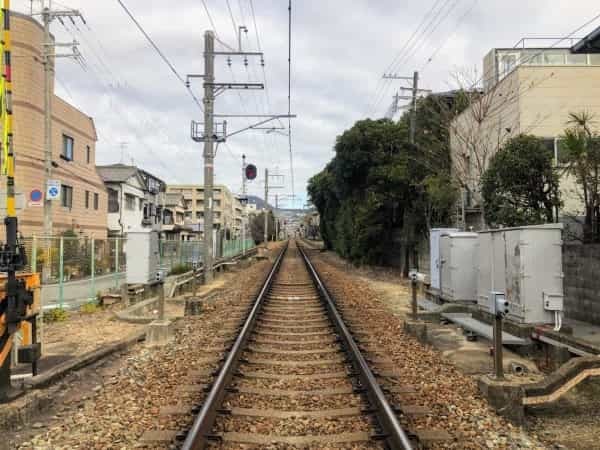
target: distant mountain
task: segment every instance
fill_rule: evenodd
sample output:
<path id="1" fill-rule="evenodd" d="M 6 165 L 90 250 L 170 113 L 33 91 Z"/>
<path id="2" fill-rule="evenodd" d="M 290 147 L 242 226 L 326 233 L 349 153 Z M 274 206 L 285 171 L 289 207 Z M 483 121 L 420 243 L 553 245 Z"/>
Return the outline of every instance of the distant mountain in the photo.
<path id="1" fill-rule="evenodd" d="M 253 195 L 247 195 L 249 204 L 255 204 L 258 211 L 259 210 L 263 209 L 265 204 L 264 200 L 260 197 Z M 306 210 L 302 209 L 277 208 L 278 214 L 286 215 L 301 214 L 306 212 Z M 275 209 L 274 206 L 269 203 L 268 206 L 269 209 Z"/>

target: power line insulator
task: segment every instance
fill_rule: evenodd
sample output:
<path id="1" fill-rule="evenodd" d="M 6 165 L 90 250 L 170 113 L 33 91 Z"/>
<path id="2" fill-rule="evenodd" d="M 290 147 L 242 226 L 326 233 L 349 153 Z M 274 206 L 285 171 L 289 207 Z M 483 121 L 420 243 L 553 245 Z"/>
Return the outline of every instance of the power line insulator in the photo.
<path id="1" fill-rule="evenodd" d="M 230 68 L 232 66 L 232 62 L 231 57 L 228 57 L 227 59 L 227 63 Z"/>

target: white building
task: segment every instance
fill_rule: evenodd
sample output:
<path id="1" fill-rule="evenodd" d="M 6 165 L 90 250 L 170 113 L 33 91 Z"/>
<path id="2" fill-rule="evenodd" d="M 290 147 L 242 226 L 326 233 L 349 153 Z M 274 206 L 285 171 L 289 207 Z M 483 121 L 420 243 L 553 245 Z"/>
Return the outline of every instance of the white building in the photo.
<path id="1" fill-rule="evenodd" d="M 161 198 L 164 194 L 164 182 L 148 173 L 135 167 L 121 164 L 113 164 L 104 166 L 97 166 L 97 171 L 104 182 L 108 192 L 108 218 L 107 223 L 109 236 L 122 235 L 133 229 L 138 229 L 142 226 L 160 230 L 163 215 L 161 203 Z"/>

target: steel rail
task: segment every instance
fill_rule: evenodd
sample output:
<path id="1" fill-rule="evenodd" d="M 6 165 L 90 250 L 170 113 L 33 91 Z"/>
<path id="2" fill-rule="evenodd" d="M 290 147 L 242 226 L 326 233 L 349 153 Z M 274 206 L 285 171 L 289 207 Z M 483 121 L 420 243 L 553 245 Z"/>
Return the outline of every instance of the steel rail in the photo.
<path id="1" fill-rule="evenodd" d="M 249 338 L 265 298 L 279 269 L 288 247 L 287 243 L 278 256 L 266 279 L 248 316 L 222 367 L 207 396 L 182 446 L 182 450 L 199 450 L 204 448 L 207 443 L 206 436 L 210 434 L 220 407 L 226 394 L 226 390 L 238 367 L 240 357 Z"/>
<path id="2" fill-rule="evenodd" d="M 300 245 L 296 244 L 325 304 L 346 350 L 351 360 L 352 365 L 357 372 L 362 385 L 366 390 L 367 397 L 375 409 L 375 413 L 384 432 L 389 447 L 395 449 L 412 450 L 413 446 L 408 436 L 400 424 L 392 407 L 387 400 L 375 377 L 337 309 L 334 301 L 321 279 L 317 271 Z"/>

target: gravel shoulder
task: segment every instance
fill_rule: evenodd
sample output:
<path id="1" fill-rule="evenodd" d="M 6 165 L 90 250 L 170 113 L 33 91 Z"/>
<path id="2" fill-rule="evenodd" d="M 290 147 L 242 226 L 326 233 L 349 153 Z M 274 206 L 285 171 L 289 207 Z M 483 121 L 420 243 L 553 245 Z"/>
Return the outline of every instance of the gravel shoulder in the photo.
<path id="1" fill-rule="evenodd" d="M 559 400 L 549 405 L 527 409 L 525 431 L 538 439 L 549 448 L 583 450 L 600 449 L 600 422 L 597 415 L 600 410 L 600 379 L 588 379 L 570 391 Z M 400 317 L 405 317 L 409 311 L 410 292 L 408 282 L 401 279 L 400 273 L 388 269 L 370 268 L 355 269 L 330 251 L 322 255 L 324 261 L 349 274 L 354 274 L 362 281 L 368 284 L 376 296 L 386 303 L 390 310 Z M 470 364 L 459 357 L 473 344 L 467 343 L 454 351 L 458 359 L 454 360 L 464 373 L 470 374 Z M 442 356 L 451 359 L 448 351 L 443 351 Z M 538 381 L 538 375 L 533 375 L 531 381 Z M 508 356 L 518 357 L 510 352 L 506 352 Z M 473 354 L 470 350 L 468 358 L 472 358 Z"/>
<path id="2" fill-rule="evenodd" d="M 416 391 L 408 401 L 412 404 L 428 405 L 433 413 L 417 418 L 405 418 L 405 424 L 409 430 L 431 427 L 444 429 L 454 437 L 454 442 L 446 442 L 437 448 L 473 449 L 488 448 L 501 449 L 548 448 L 533 435 L 528 436 L 524 430 L 511 424 L 495 414 L 478 392 L 475 379 L 463 373 L 439 352 L 429 346 L 425 346 L 403 331 L 403 319 L 399 313 L 406 310 L 408 291 L 406 284 L 400 282 L 400 274 L 391 271 L 372 269 L 356 269 L 332 254 L 314 252 L 313 257 L 321 274 L 337 301 L 361 315 L 361 328 L 370 330 L 377 340 L 379 349 L 393 360 L 396 368 L 401 374 L 402 383 L 415 386 Z M 383 299 L 387 296 L 403 299 L 395 307 Z M 397 285 L 397 290 L 389 286 L 390 281 Z M 370 309 L 371 313 L 360 313 Z"/>
<path id="3" fill-rule="evenodd" d="M 138 441 L 144 432 L 154 429 L 185 429 L 185 423 L 159 417 L 159 409 L 183 398 L 180 388 L 190 368 L 205 348 L 211 344 L 222 328 L 223 319 L 230 310 L 254 294 L 270 265 L 268 261 L 261 261 L 244 270 L 223 274 L 219 279 L 227 281 L 219 300 L 205 306 L 200 316 L 178 320 L 175 343 L 163 348 L 148 348 L 141 344 L 135 345 L 122 355 L 111 357 L 68 377 L 59 385 L 53 387 L 53 405 L 47 413 L 34 419 L 33 426 L 5 436 L 6 448 L 33 449 L 118 449 L 144 448 Z M 168 446 L 149 445 L 145 448 L 168 448 Z"/>

